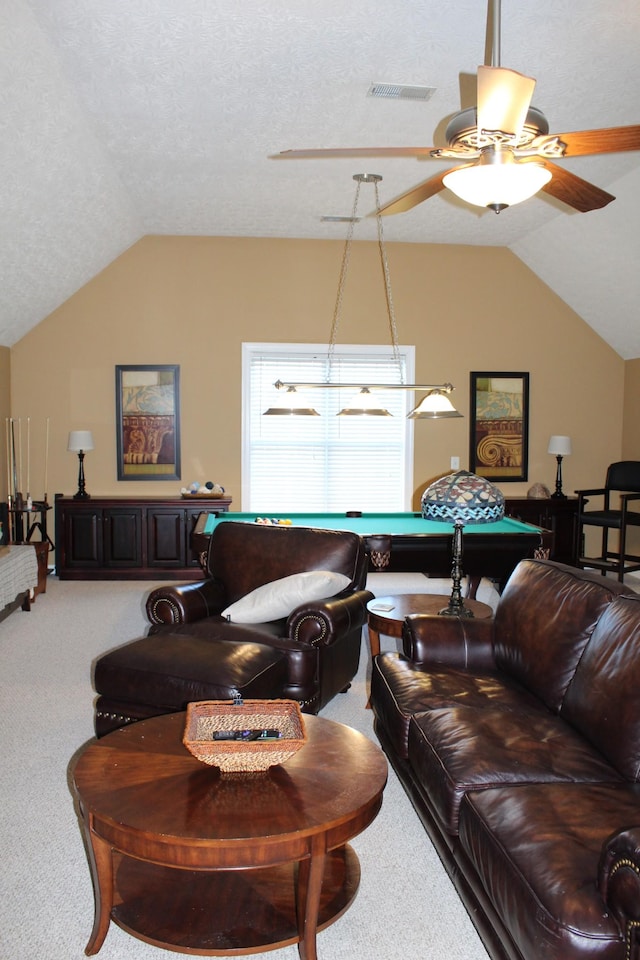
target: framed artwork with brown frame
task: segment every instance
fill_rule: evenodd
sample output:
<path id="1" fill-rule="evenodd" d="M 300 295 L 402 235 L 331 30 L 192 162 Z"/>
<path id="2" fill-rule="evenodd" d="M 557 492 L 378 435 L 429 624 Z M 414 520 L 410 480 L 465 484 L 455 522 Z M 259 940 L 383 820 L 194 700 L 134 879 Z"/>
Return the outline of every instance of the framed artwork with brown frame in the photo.
<path id="1" fill-rule="evenodd" d="M 470 372 L 470 434 L 469 471 L 495 482 L 524 481 L 528 479 L 528 434 L 529 374 L 525 372 Z"/>
<path id="2" fill-rule="evenodd" d="M 116 391 L 117 480 L 179 480 L 181 476 L 180 451 L 180 420 L 179 365 L 117 365 L 115 369 Z"/>

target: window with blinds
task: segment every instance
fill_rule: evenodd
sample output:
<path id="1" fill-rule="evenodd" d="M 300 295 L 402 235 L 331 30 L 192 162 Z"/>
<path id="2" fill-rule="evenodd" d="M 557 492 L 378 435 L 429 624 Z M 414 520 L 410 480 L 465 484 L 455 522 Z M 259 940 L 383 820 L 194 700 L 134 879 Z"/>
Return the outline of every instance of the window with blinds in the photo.
<path id="1" fill-rule="evenodd" d="M 327 382 L 342 383 L 412 383 L 414 374 L 414 347 L 400 346 L 399 360 L 392 355 L 389 346 L 345 345 L 336 348 L 329 368 L 326 345 L 243 343 L 243 432 L 242 509 L 267 515 L 302 511 L 343 512 L 349 510 L 383 512 L 410 510 L 413 472 L 413 422 L 405 418 L 412 407 L 413 392 L 387 389 L 372 394 L 376 406 L 388 409 L 392 417 L 336 416 L 343 407 L 348 406 L 358 392 L 351 389 L 319 389 L 297 390 L 296 406 L 315 408 L 320 416 L 263 416 L 265 409 L 284 404 L 285 391 L 273 388 L 276 381 Z"/>

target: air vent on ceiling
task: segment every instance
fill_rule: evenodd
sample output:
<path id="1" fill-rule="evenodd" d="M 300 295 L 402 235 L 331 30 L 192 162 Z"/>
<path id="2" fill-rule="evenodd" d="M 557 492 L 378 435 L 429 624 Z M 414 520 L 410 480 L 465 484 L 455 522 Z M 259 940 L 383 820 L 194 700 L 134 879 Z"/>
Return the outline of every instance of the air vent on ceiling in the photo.
<path id="1" fill-rule="evenodd" d="M 324 215 L 320 218 L 322 222 L 352 223 L 356 223 L 360 222 L 360 217 L 343 216 L 331 215 Z"/>
<path id="2" fill-rule="evenodd" d="M 368 91 L 368 96 L 389 99 L 405 99 L 412 100 L 427 101 L 432 97 L 437 88 L 417 85 L 409 85 L 386 83 L 372 83 Z"/>

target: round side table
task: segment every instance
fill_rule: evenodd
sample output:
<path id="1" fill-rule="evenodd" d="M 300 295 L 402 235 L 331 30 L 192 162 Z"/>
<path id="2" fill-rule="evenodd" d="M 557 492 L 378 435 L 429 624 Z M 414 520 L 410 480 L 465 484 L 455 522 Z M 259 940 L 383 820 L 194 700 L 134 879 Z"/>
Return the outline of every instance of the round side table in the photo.
<path id="1" fill-rule="evenodd" d="M 449 597 L 443 594 L 407 594 L 386 596 L 373 599 L 367 605 L 370 652 L 372 658 L 380 653 L 380 633 L 396 638 L 401 638 L 404 620 L 408 615 L 417 614 L 436 615 L 448 605 Z M 492 607 L 477 600 L 465 599 L 463 605 L 473 613 L 474 618 L 484 619 L 493 617 Z"/>

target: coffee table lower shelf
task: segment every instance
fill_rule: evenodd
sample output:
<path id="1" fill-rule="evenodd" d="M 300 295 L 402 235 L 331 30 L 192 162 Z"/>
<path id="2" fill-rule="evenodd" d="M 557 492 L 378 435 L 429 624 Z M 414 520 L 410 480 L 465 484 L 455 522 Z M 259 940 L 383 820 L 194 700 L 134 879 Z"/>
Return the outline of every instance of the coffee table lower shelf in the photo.
<path id="1" fill-rule="evenodd" d="M 217 956 L 242 955 L 300 943 L 296 913 L 296 881 L 298 864 L 288 863 L 276 867 L 211 872 L 187 870 L 161 866 L 120 855 L 115 866 L 114 903 L 111 913 L 112 920 L 134 937 L 158 947 L 183 953 Z M 317 928 L 318 932 L 331 925 L 347 910 L 356 895 L 360 880 L 360 863 L 351 845 L 347 844 L 327 854 Z"/>

